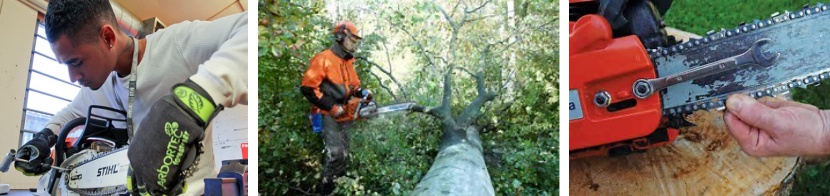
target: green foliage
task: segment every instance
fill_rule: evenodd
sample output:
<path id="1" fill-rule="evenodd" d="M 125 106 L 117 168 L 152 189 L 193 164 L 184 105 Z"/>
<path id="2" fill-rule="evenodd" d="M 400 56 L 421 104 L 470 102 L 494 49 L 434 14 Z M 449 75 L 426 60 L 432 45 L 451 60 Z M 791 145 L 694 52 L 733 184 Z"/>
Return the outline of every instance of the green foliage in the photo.
<path id="1" fill-rule="evenodd" d="M 292 195 L 315 194 L 324 161 L 322 139 L 311 131 L 307 116 L 310 106 L 299 92 L 300 82 L 310 57 L 331 45 L 331 26 L 334 21 L 346 19 L 354 21 L 365 39 L 357 56 L 364 57 L 391 72 L 402 85 L 397 86 L 390 77 L 365 61 L 358 60 L 356 66 L 363 86 L 374 91 L 377 103 L 384 105 L 402 101 L 413 101 L 428 107 L 440 105 L 443 88 L 443 75 L 451 65 L 475 72 L 483 72 L 488 89 L 499 94 L 496 100 L 489 103 L 482 109 L 483 115 L 475 122 L 485 130 L 481 135 L 486 160 L 494 187 L 499 194 L 553 195 L 558 193 L 558 56 L 558 8 L 546 1 L 515 1 L 517 17 L 514 27 L 506 28 L 506 2 L 494 1 L 469 17 L 488 16 L 465 24 L 458 32 L 456 44 L 449 45 L 452 30 L 439 11 L 438 5 L 450 12 L 457 1 L 443 2 L 418 1 L 393 3 L 377 0 L 354 2 L 327 2 L 339 7 L 335 17 L 325 9 L 328 5 L 322 1 L 286 2 L 288 1 L 259 1 L 259 159 L 260 193 L 264 195 Z M 427 172 L 437 153 L 442 129 L 440 121 L 426 114 L 413 113 L 388 116 L 356 123 L 350 130 L 350 157 L 347 175 L 338 179 L 336 193 L 348 195 L 408 195 Z M 454 115 L 460 113 L 477 95 L 474 77 L 457 68 L 453 73 L 453 94 L 451 105 Z M 460 20 L 461 10 L 456 10 L 453 18 Z M 501 87 L 506 83 L 514 84 L 510 89 Z M 463 2 L 471 7 L 480 2 Z M 482 48 L 488 44 L 493 45 L 486 52 Z"/>
<path id="2" fill-rule="evenodd" d="M 830 162 L 826 162 L 815 165 L 808 165 L 803 167 L 796 175 L 796 180 L 791 191 L 791 195 L 822 195 L 827 194 L 830 190 L 830 184 L 826 183 L 830 181 Z"/>
<path id="3" fill-rule="evenodd" d="M 826 184 L 830 181 L 830 161 L 826 161 L 815 165 L 805 165 L 796 175 L 796 180 L 791 191 L 792 195 L 813 195 L 830 193 L 830 184 Z M 805 89 L 793 89 L 793 100 L 813 105 L 823 110 L 830 109 L 830 100 L 828 100 L 828 96 L 830 96 L 830 81 L 826 80 L 820 82 L 818 86 L 811 86 Z"/>
<path id="4" fill-rule="evenodd" d="M 792 98 L 796 101 L 813 105 L 821 109 L 830 109 L 830 81 L 826 80 L 822 80 L 818 85 L 814 86 L 810 86 L 806 88 L 797 88 L 792 90 Z"/>
<path id="5" fill-rule="evenodd" d="M 804 4 L 814 5 L 818 0 L 765 1 L 718 0 L 714 1 L 699 1 L 684 0 L 675 1 L 665 17 L 668 26 L 698 34 L 704 34 L 708 31 L 723 28 L 732 28 L 742 21 L 750 22 L 754 19 L 768 18 L 772 13 L 777 12 L 783 13 L 784 10 L 799 10 Z M 792 195 L 820 195 L 830 193 L 830 186 L 826 183 L 830 181 L 830 166 L 826 163 L 815 165 L 808 165 L 799 170 L 796 176 L 796 180 L 791 191 Z M 827 98 L 830 94 L 830 82 L 824 81 L 818 86 L 810 87 L 806 89 L 794 89 L 792 94 L 795 101 L 811 104 L 823 109 L 830 109 L 830 102 Z"/>
<path id="6" fill-rule="evenodd" d="M 385 116 L 369 121 L 358 123 L 351 133 L 351 162 L 347 176 L 339 179 L 343 181 L 336 192 L 346 194 L 359 194 L 404 195 L 413 190 L 424 174 L 428 171 L 433 159 L 436 155 L 440 136 L 440 128 L 439 123 L 427 116 L 420 114 L 399 114 L 401 115 Z"/>
<path id="7" fill-rule="evenodd" d="M 496 192 L 508 195 L 547 195 L 558 194 L 559 174 L 559 163 L 558 150 L 559 144 L 558 88 L 559 80 L 558 41 L 559 32 L 556 28 L 558 8 L 538 2 L 517 2 L 517 9 L 527 15 L 522 23 L 528 26 L 519 27 L 527 32 L 521 32 L 523 41 L 512 49 L 517 52 L 517 81 L 516 91 L 511 95 L 516 97 L 512 101 L 501 99 L 494 103 L 483 119 L 492 126 L 487 133 L 481 135 L 489 170 Z"/>
<path id="8" fill-rule="evenodd" d="M 310 130 L 310 124 L 306 115 L 310 108 L 299 91 L 300 80 L 308 62 L 314 52 L 323 50 L 330 42 L 322 30 L 330 25 L 322 15 L 323 9 L 322 1 L 308 2 L 301 4 L 269 1 L 261 2 L 259 8 L 259 64 L 258 69 L 259 115 L 258 122 L 259 162 L 260 192 L 265 195 L 294 195 L 310 191 L 319 181 L 322 165 L 320 152 L 323 147 L 321 139 Z"/>

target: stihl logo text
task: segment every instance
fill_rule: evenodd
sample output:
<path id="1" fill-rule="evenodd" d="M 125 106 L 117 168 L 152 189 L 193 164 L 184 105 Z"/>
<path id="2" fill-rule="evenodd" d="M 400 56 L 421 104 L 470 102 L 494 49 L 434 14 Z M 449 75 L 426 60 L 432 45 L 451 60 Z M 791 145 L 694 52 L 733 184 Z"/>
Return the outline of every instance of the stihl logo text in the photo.
<path id="1" fill-rule="evenodd" d="M 106 175 L 118 173 L 117 169 L 116 168 L 117 165 L 112 165 L 110 166 L 102 167 L 97 170 L 97 177 L 99 177 L 103 175 Z"/>

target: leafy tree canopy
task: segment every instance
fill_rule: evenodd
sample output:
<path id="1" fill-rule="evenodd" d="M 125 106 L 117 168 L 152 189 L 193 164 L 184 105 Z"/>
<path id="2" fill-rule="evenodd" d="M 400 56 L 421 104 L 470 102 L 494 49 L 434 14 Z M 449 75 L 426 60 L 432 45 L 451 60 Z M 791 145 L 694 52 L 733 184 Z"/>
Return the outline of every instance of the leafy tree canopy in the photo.
<path id="1" fill-rule="evenodd" d="M 260 193 L 265 195 L 300 194 L 315 194 L 324 161 L 322 139 L 311 131 L 308 115 L 310 105 L 299 92 L 300 81 L 310 58 L 333 43 L 332 26 L 336 21 L 349 20 L 355 23 L 364 39 L 359 52 L 356 67 L 363 86 L 373 90 L 378 104 L 384 105 L 413 100 L 423 106 L 436 107 L 442 103 L 444 73 L 450 73 L 453 79 L 451 106 L 453 114 L 461 113 L 477 96 L 476 75 L 480 74 L 487 90 L 496 94 L 496 99 L 484 105 L 481 116 L 473 122 L 482 129 L 481 136 L 486 163 L 497 193 L 542 195 L 558 193 L 558 77 L 558 5 L 548 1 L 479 1 L 413 1 L 391 2 L 379 0 L 353 1 L 285 1 L 265 0 L 259 2 L 259 92 L 259 159 Z M 441 135 L 441 121 L 423 114 L 411 113 L 391 115 L 357 123 L 350 131 L 350 159 L 347 175 L 339 179 L 337 192 L 348 194 L 404 195 L 412 190 L 428 170 L 437 152 Z"/>

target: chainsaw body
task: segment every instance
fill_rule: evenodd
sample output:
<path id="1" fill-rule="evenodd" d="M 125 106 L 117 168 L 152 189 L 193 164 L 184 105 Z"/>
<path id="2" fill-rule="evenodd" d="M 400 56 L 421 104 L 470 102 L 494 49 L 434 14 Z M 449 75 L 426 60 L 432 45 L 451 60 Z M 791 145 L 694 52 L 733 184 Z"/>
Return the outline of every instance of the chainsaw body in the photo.
<path id="1" fill-rule="evenodd" d="M 38 188 L 38 193 L 44 193 L 66 195 L 108 195 L 126 193 L 126 178 L 103 179 L 107 181 L 117 180 L 111 183 L 124 185 L 124 187 L 106 187 L 77 189 L 72 187 L 85 178 L 94 181 L 98 177 L 120 172 L 127 172 L 123 169 L 129 166 L 129 161 L 124 157 L 117 158 L 120 162 L 109 162 L 105 157 L 116 151 L 124 151 L 116 155 L 125 155 L 127 145 L 129 140 L 127 130 L 123 128 L 116 128 L 116 123 L 126 123 L 126 117 L 119 119 L 93 113 L 93 111 L 105 111 L 126 116 L 124 111 L 106 107 L 93 105 L 89 107 L 87 118 L 80 118 L 72 120 L 64 125 L 58 137 L 58 141 L 63 141 L 54 147 L 55 165 L 61 168 L 68 168 L 77 167 L 78 169 L 70 171 L 64 171 L 54 168 L 41 178 Z M 94 167 L 96 171 L 88 170 L 89 166 L 106 165 L 111 167 L 100 168 Z M 82 168 L 86 164 L 90 165 Z"/>
<path id="2" fill-rule="evenodd" d="M 642 152 L 647 149 L 668 144 L 674 140 L 679 132 L 677 129 L 663 127 L 662 106 L 660 96 L 652 96 L 645 99 L 636 98 L 633 93 L 631 84 L 641 78 L 654 78 L 658 75 L 639 34 L 622 35 L 614 32 L 614 29 L 605 17 L 594 14 L 579 15 L 578 20 L 570 22 L 569 108 L 570 142 L 569 150 L 571 159 L 593 156 L 615 156 L 628 154 L 632 152 Z M 592 1 L 571 0 L 572 8 L 576 7 L 586 11 L 585 5 L 591 5 Z M 653 41 L 654 40 L 674 40 L 667 38 L 659 38 L 649 37 L 652 41 L 646 42 L 653 45 L 666 44 Z M 654 32 L 662 32 L 661 29 Z"/>
<path id="3" fill-rule="evenodd" d="M 699 38 L 691 38 L 682 43 L 672 43 L 670 39 L 661 38 L 664 31 L 650 24 L 662 24 L 661 11 L 651 2 L 660 0 L 598 0 L 599 15 L 589 13 L 589 1 L 571 1 L 570 8 L 583 11 L 570 16 L 578 20 L 570 22 L 570 90 L 570 151 L 571 158 L 599 155 L 621 155 L 667 144 L 673 141 L 679 132 L 676 128 L 694 125 L 685 120 L 685 116 L 696 111 L 721 110 L 725 109 L 727 97 L 741 93 L 752 98 L 787 96 L 794 89 L 818 85 L 820 81 L 830 79 L 830 58 L 827 51 L 830 41 L 825 37 L 830 30 L 830 5 L 819 3 L 814 6 L 805 5 L 799 10 L 773 14 L 769 18 L 740 23 L 735 28 L 712 31 Z M 670 41 L 662 45 L 661 40 Z M 622 10 L 622 14 L 613 14 Z"/>

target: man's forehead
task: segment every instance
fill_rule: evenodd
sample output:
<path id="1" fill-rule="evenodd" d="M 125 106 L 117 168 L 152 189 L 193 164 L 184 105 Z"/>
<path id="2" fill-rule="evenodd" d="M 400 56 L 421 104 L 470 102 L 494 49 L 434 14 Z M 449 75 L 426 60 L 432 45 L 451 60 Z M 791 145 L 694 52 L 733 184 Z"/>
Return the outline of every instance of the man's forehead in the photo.
<path id="1" fill-rule="evenodd" d="M 64 64 L 73 63 L 68 61 L 75 61 L 71 58 L 73 51 L 77 50 L 76 45 L 70 41 L 66 35 L 62 35 L 53 42 L 49 43 L 52 49 L 55 54 L 56 59 L 59 63 Z"/>

